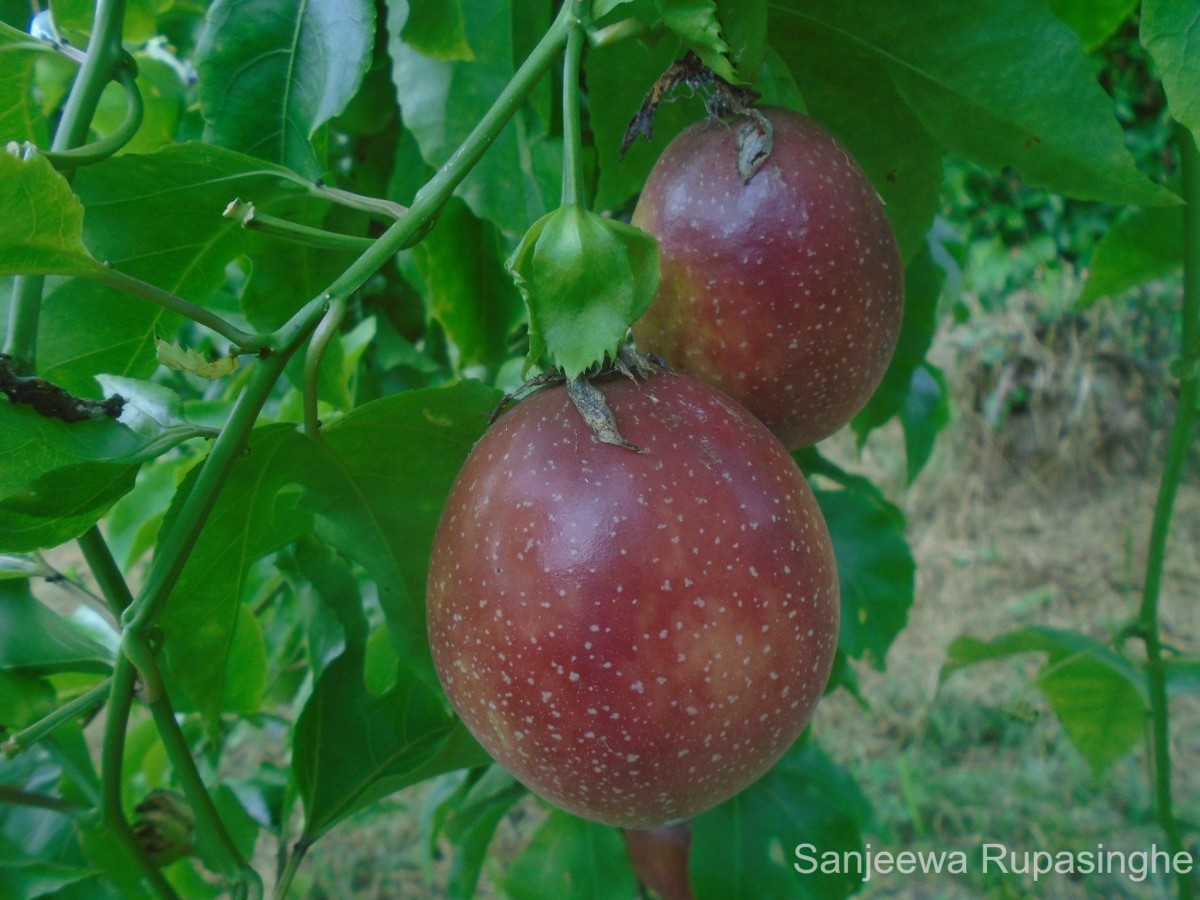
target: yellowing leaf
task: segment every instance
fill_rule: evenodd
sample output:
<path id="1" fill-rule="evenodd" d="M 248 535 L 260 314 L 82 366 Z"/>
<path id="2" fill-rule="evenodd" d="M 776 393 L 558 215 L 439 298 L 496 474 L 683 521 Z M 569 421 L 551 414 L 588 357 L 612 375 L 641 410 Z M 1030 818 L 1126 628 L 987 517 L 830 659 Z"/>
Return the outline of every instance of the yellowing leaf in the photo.
<path id="1" fill-rule="evenodd" d="M 226 356 L 210 362 L 197 352 L 189 348 L 183 348 L 176 344 L 164 341 L 160 338 L 156 338 L 156 354 L 159 362 L 171 369 L 191 372 L 205 379 L 214 380 L 230 374 L 236 370 L 239 364 L 236 356 Z"/>

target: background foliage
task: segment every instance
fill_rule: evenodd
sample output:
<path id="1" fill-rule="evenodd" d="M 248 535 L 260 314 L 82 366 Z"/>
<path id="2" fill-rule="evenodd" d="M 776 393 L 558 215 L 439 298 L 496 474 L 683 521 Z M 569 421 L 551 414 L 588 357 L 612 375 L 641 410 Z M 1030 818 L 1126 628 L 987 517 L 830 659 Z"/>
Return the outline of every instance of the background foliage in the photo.
<path id="1" fill-rule="evenodd" d="M 0 716 L 13 757 L 0 764 L 0 894 L 13 897 L 255 894 L 261 880 L 291 882 L 309 845 L 382 798 L 421 783 L 420 840 L 450 853 L 449 894 L 473 895 L 495 831 L 527 793 L 489 760 L 451 713 L 434 676 L 424 632 L 424 578 L 434 524 L 451 481 L 503 392 L 518 386 L 528 363 L 583 370 L 612 348 L 644 305 L 656 274 L 645 239 L 624 225 L 655 157 L 680 128 L 704 114 L 701 96 L 664 105 L 650 140 L 618 153 L 627 124 L 656 77 L 686 49 L 770 101 L 807 111 L 843 139 L 884 198 L 907 264 L 905 330 L 884 384 L 852 426 L 860 448 L 886 422 L 902 429 L 908 482 L 917 477 L 949 417 L 947 382 L 928 354 L 939 319 L 976 320 L 1001 312 L 1018 287 L 1036 282 L 1048 319 L 1115 297 L 1144 311 L 1166 357 L 1192 332 L 1170 303 L 1146 304 L 1136 289 L 1153 278 L 1176 284 L 1185 252 L 1179 152 L 1200 132 L 1200 61 L 1187 41 L 1186 3 L 1001 0 L 898 3 L 594 1 L 581 72 L 559 69 L 571 19 L 548 0 L 104 2 L 61 0 L 33 21 L 23 2 L 0 3 L 0 138 L 20 145 L 0 156 L 0 298 L 12 363 L 85 401 L 125 396 L 123 414 L 70 423 L 0 400 Z M 860 849 L 872 817 L 870 802 L 810 732 L 758 785 L 694 821 L 690 870 L 698 897 L 842 896 L 860 885 L 842 876 L 797 877 L 790 848 Z M 945 673 L 1016 653 L 1046 661 L 1035 683 L 1097 775 L 1144 740 L 1166 678 L 1145 604 L 1137 624 L 1105 641 L 1039 627 L 952 645 Z M 913 603 L 915 569 L 901 509 L 877 486 L 810 448 L 797 458 L 815 486 L 835 540 L 846 611 L 833 684 L 856 694 L 858 666 L 882 668 Z M 545 817 L 495 887 L 510 896 L 633 897 L 637 880 L 619 833 L 556 811 Z M 61 567 L 86 584 L 73 603 L 45 604 L 36 588 Z M 573 242 L 582 248 L 563 276 L 543 277 L 536 260 Z M 1195 687 L 1197 664 L 1184 647 L 1170 659 L 1171 686 Z M 579 93 L 580 122 L 563 102 Z"/>

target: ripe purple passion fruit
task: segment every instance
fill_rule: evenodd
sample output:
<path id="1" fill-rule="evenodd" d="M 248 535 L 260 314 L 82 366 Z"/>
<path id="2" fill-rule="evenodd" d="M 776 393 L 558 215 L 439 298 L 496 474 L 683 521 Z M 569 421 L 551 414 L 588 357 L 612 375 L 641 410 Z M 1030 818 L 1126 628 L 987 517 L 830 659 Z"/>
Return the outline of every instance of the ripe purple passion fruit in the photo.
<path id="1" fill-rule="evenodd" d="M 846 424 L 865 404 L 881 380 L 895 348 L 903 311 L 903 265 L 882 202 L 861 169 L 834 137 L 810 119 L 781 107 L 762 110 L 774 127 L 773 150 L 763 166 L 745 183 L 737 171 L 737 132 L 750 121 L 706 121 L 689 127 L 670 143 L 650 173 L 632 220 L 659 241 L 662 279 L 655 301 L 633 328 L 641 349 L 658 354 L 677 370 L 722 388 L 768 425 L 790 450 L 812 444 Z"/>
<path id="2" fill-rule="evenodd" d="M 505 414 L 474 447 L 447 499 L 434 542 L 428 585 L 429 634 L 435 665 L 453 706 L 482 745 L 528 787 L 564 809 L 597 821 L 645 829 L 698 814 L 749 785 L 778 759 L 804 728 L 827 682 L 837 642 L 839 615 L 838 579 L 828 530 L 810 488 L 781 444 L 760 423 L 720 392 L 684 376 L 660 374 L 637 384 L 621 378 L 602 387 L 623 434 L 645 451 L 639 454 L 598 442 L 560 387 L 542 389 Z"/>

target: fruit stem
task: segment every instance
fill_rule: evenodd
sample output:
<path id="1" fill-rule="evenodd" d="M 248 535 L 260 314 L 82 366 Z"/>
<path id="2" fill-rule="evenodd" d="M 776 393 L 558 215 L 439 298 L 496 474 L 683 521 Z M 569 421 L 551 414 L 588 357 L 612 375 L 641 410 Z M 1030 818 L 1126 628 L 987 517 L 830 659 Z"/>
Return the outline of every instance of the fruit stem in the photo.
<path id="1" fill-rule="evenodd" d="M 1176 496 L 1187 461 L 1200 392 L 1200 154 L 1190 130 L 1178 124 L 1174 129 L 1180 149 L 1185 208 L 1183 301 L 1181 310 L 1182 338 L 1179 366 L 1179 395 L 1154 512 L 1139 615 L 1140 630 L 1146 646 L 1146 669 L 1150 703 L 1152 767 L 1155 783 L 1156 812 L 1172 855 L 1183 851 L 1180 830 L 1173 811 L 1168 697 L 1159 616 L 1159 603 L 1166 550 Z M 1184 900 L 1193 897 L 1191 873 L 1176 872 L 1178 896 Z"/>
<path id="2" fill-rule="evenodd" d="M 582 16 L 584 0 L 572 0 L 567 6 L 572 10 L 569 26 L 563 72 L 563 124 L 564 140 L 563 173 L 561 205 L 582 204 L 585 191 L 583 172 L 579 74 L 584 36 Z"/>

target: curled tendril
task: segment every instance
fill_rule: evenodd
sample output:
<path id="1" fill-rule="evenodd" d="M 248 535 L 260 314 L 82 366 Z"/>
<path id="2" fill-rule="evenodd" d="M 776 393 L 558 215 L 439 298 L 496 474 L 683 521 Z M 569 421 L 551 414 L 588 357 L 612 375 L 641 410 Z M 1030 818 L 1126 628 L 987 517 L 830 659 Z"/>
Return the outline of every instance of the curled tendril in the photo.
<path id="1" fill-rule="evenodd" d="M 60 151 L 40 151 L 42 155 L 58 170 L 70 170 L 99 162 L 115 154 L 131 140 L 142 124 L 144 113 L 143 99 L 136 83 L 137 63 L 128 52 L 124 52 L 112 78 L 123 87 L 126 98 L 126 114 L 120 125 L 110 133 L 81 147 Z"/>

